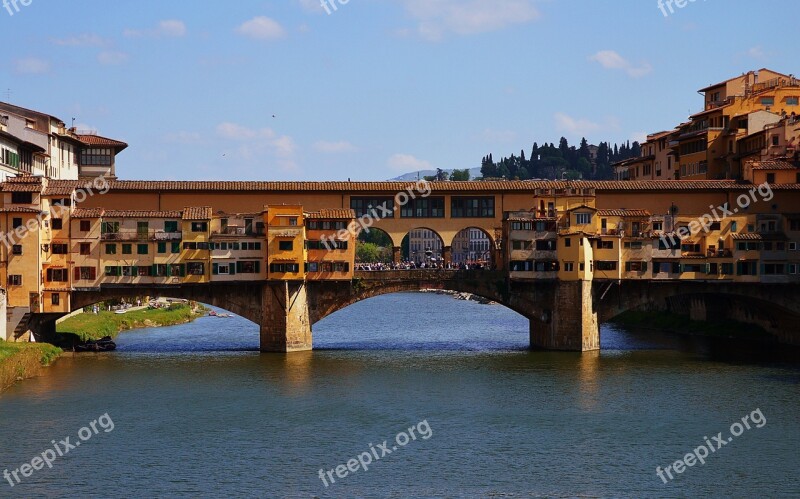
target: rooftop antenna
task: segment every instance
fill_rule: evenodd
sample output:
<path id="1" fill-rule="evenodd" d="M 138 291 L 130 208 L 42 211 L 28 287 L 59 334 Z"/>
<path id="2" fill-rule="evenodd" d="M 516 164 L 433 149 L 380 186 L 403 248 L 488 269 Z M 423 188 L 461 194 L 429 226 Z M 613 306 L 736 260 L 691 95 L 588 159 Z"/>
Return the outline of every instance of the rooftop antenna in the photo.
<path id="1" fill-rule="evenodd" d="M 74 117 L 72 117 L 72 121 L 71 128 L 73 129 L 75 128 L 75 124 L 76 118 Z"/>
<path id="2" fill-rule="evenodd" d="M 9 87 L 6 92 L 6 102 L 9 103 L 11 102 L 12 91 Z"/>

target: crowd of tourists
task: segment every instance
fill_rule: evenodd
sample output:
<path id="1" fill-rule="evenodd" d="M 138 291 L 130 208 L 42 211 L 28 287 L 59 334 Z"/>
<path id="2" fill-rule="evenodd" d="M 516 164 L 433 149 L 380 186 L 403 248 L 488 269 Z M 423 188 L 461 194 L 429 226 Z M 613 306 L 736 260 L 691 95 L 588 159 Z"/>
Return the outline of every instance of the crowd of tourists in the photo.
<path id="1" fill-rule="evenodd" d="M 406 262 L 376 263 L 356 263 L 355 268 L 356 271 L 376 271 L 423 270 L 491 270 L 491 266 L 485 263 L 458 263 L 424 262 L 418 263 L 414 261 L 404 261 Z"/>

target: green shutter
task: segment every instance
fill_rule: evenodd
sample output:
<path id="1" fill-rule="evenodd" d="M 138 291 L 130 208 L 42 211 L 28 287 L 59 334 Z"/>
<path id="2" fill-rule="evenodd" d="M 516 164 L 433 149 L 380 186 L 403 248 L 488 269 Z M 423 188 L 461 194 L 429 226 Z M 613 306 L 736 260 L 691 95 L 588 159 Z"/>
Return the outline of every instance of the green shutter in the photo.
<path id="1" fill-rule="evenodd" d="M 213 263 L 212 266 L 212 275 L 218 275 L 218 265 L 217 263 Z"/>
<path id="2" fill-rule="evenodd" d="M 258 275 L 260 272 L 260 261 L 256 261 L 255 264 L 255 271 Z"/>
<path id="3" fill-rule="evenodd" d="M 229 274 L 232 275 L 236 275 L 239 270 L 238 268 L 240 264 L 240 262 L 236 262 L 235 264 L 230 264 L 229 267 Z"/>
<path id="4" fill-rule="evenodd" d="M 647 262 L 643 262 L 642 265 L 642 271 L 643 273 L 647 273 L 648 269 L 648 264 Z"/>

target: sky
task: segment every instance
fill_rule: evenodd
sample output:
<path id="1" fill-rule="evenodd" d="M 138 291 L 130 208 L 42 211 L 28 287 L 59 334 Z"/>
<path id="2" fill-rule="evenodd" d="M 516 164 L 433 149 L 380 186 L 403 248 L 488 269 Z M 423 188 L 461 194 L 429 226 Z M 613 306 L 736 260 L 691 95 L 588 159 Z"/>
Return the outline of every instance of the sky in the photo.
<path id="1" fill-rule="evenodd" d="M 256 1 L 120 0 L 16 0 L 0 8 L 0 39 L 6 48 L 0 76 L 0 100 L 54 115 L 79 128 L 124 141 L 130 146 L 117 157 L 117 176 L 122 179 L 188 180 L 383 180 L 421 169 L 475 168 L 489 152 L 496 158 L 530 150 L 534 141 L 557 143 L 562 135 L 575 145 L 584 135 L 590 142 L 642 140 L 647 133 L 670 129 L 703 107 L 698 89 L 764 66 L 788 74 L 798 70 L 794 39 L 796 0 L 765 0 L 759 3 L 719 0 L 686 0 L 681 8 L 672 0 L 632 0 L 325 0 Z"/>

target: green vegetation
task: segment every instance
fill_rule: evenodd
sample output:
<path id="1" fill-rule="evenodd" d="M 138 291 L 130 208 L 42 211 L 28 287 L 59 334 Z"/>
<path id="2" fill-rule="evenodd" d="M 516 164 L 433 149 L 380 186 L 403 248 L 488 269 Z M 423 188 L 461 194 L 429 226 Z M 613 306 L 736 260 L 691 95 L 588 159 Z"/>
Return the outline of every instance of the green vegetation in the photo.
<path id="1" fill-rule="evenodd" d="M 42 367 L 50 364 L 61 354 L 61 349 L 49 344 L 39 343 L 11 343 L 0 340 L 0 391 L 4 390 L 17 381 L 35 376 L 41 371 Z"/>
<path id="2" fill-rule="evenodd" d="M 190 306 L 182 304 L 173 304 L 168 308 L 131 311 L 124 314 L 117 314 L 113 312 L 102 311 L 97 314 L 89 313 L 80 314 L 70 318 L 57 325 L 57 332 L 61 334 L 75 334 L 81 341 L 94 340 L 108 336 L 115 337 L 120 331 L 148 327 L 156 327 L 180 324 L 190 322 L 205 313 L 205 309 L 201 305 L 194 311 Z"/>
<path id="3" fill-rule="evenodd" d="M 772 336 L 757 325 L 747 324 L 730 320 L 714 321 L 694 321 L 687 317 L 663 312 L 643 312 L 629 311 L 615 318 L 611 321 L 624 326 L 660 330 L 688 334 L 741 339 L 764 341 L 772 341 Z"/>

